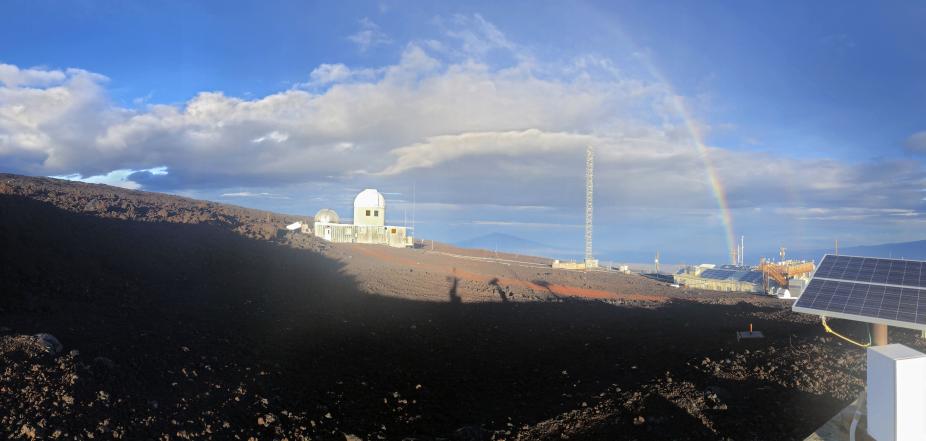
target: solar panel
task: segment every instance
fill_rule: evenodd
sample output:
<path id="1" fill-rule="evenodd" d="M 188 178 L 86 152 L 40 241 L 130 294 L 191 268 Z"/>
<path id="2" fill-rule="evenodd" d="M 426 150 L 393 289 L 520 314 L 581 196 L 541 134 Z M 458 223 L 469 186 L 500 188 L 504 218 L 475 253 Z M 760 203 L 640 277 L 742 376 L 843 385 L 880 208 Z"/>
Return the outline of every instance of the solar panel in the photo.
<path id="1" fill-rule="evenodd" d="M 731 273 L 730 271 L 715 269 L 704 270 L 701 274 L 701 277 L 710 279 L 723 280 L 729 278 Z"/>
<path id="2" fill-rule="evenodd" d="M 867 322 L 917 329 L 926 329 L 926 277 L 924 273 L 926 262 L 892 259 L 825 255 L 808 285 L 793 307 L 794 311 Z"/>
<path id="3" fill-rule="evenodd" d="M 742 282 L 757 283 L 755 284 L 762 282 L 763 278 L 763 273 L 755 271 L 751 271 L 741 278 Z"/>
<path id="4" fill-rule="evenodd" d="M 762 272 L 738 269 L 720 268 L 722 269 L 708 269 L 703 271 L 699 276 L 703 278 L 715 280 L 730 280 L 751 283 L 760 283 L 763 278 Z M 729 268 L 737 268 L 731 266 Z"/>
<path id="5" fill-rule="evenodd" d="M 846 280 L 914 287 L 926 288 L 926 272 L 924 272 L 926 262 L 891 259 L 847 256 L 838 256 L 826 255 L 815 273 L 815 277 L 838 280 Z"/>

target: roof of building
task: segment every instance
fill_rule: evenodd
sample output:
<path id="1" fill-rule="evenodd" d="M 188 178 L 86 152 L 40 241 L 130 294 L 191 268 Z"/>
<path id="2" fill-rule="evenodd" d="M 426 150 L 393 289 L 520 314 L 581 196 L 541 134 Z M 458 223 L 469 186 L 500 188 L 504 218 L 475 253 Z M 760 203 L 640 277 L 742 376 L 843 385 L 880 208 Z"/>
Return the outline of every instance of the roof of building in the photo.
<path id="1" fill-rule="evenodd" d="M 315 222 L 324 223 L 332 223 L 334 224 L 340 221 L 339 217 L 335 211 L 330 209 L 324 208 L 317 212 L 314 218 Z"/>
<path id="2" fill-rule="evenodd" d="M 381 193 L 374 189 L 365 189 L 357 195 L 354 201 L 354 207 L 374 207 L 385 208 L 385 199 Z"/>
<path id="3" fill-rule="evenodd" d="M 708 279 L 719 280 L 726 280 L 758 284 L 762 282 L 763 276 L 762 272 L 758 271 L 754 271 L 743 267 L 737 267 L 730 265 L 725 265 L 720 268 L 714 269 L 708 269 L 701 272 L 700 277 Z"/>

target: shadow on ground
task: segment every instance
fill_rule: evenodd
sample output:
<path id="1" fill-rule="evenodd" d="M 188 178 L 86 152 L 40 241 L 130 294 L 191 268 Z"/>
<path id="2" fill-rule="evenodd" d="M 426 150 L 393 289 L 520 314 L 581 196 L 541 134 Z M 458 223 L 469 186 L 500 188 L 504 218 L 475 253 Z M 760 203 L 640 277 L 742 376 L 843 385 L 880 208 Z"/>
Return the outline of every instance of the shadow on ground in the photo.
<path id="1" fill-rule="evenodd" d="M 87 407 L 62 420 L 70 431 L 92 426 L 105 417 L 129 427 L 128 438 L 144 438 L 180 431 L 220 430 L 222 420 L 240 432 L 267 439 L 300 430 L 322 438 L 343 438 L 343 433 L 390 439 L 463 436 L 482 437 L 490 431 L 512 431 L 621 395 L 669 372 L 689 373 L 687 362 L 735 346 L 734 332 L 753 322 L 777 343 L 793 334 L 814 332 L 808 326 L 779 323 L 750 316 L 759 308 L 749 305 L 712 305 L 677 301 L 658 308 L 623 308 L 593 301 L 462 303 L 456 292 L 456 278 L 448 280 L 448 303 L 401 300 L 361 292 L 339 263 L 311 252 L 244 238 L 218 226 L 119 221 L 71 213 L 27 199 L 1 196 L 0 209 L 0 324 L 22 334 L 51 332 L 87 364 L 99 364 L 97 357 L 112 361 L 112 368 L 90 370 L 77 392 L 78 404 L 92 401 L 100 389 L 123 402 L 121 406 L 95 410 Z M 705 391 L 712 386 L 729 391 L 728 410 L 709 411 L 713 429 L 670 401 L 647 404 L 649 423 L 635 426 L 632 412 L 620 409 L 581 430 L 571 429 L 575 440 L 626 435 L 626 439 L 718 439 L 718 434 L 739 439 L 759 439 L 763 433 L 787 439 L 811 432 L 842 404 L 764 383 L 730 383 L 704 374 L 689 381 Z M 782 418 L 790 418 L 788 429 L 781 429 Z"/>

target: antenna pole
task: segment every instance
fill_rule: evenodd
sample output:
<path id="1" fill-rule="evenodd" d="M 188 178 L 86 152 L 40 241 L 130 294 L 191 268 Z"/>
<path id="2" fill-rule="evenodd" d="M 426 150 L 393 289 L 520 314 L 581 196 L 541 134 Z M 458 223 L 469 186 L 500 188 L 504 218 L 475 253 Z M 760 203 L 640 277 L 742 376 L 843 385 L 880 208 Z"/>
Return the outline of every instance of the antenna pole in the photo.
<path id="1" fill-rule="evenodd" d="M 739 256 L 739 266 L 743 266 L 744 264 L 744 236 L 745 235 L 741 236 L 740 250 L 738 254 Z"/>

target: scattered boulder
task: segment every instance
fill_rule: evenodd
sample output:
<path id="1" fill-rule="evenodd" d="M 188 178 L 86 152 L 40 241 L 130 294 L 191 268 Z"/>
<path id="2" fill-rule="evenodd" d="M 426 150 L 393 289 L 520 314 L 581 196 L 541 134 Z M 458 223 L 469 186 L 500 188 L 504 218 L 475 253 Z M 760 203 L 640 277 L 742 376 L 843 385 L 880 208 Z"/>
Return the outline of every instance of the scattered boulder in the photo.
<path id="1" fill-rule="evenodd" d="M 58 354 L 63 350 L 63 346 L 57 338 L 50 334 L 46 333 L 40 333 L 33 336 L 37 342 L 41 344 L 45 347 L 46 351 L 54 355 Z"/>

